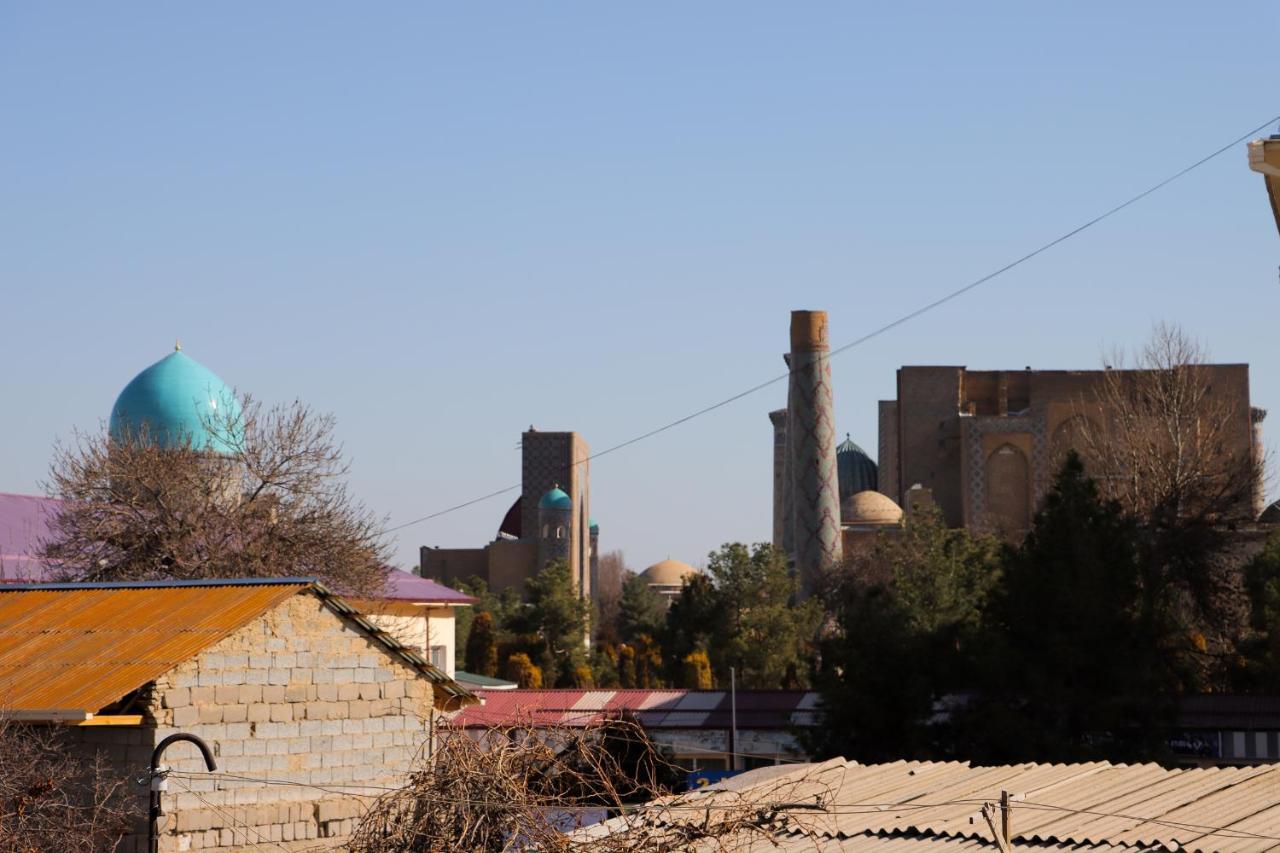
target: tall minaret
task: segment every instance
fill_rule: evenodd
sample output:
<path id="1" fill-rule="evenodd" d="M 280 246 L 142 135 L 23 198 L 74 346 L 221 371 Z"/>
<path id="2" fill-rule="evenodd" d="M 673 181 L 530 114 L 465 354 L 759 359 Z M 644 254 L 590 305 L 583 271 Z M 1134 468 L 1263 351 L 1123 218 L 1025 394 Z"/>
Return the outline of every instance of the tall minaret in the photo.
<path id="1" fill-rule="evenodd" d="M 786 439 L 790 458 L 792 537 L 795 566 L 799 576 L 801 597 L 806 598 L 814 592 L 822 574 L 838 565 L 842 558 L 838 480 L 827 315 L 825 311 L 793 311 L 791 315 L 790 375 Z"/>
<path id="2" fill-rule="evenodd" d="M 787 409 L 782 409 L 768 413 L 774 429 L 773 472 L 773 528 L 772 537 L 773 545 L 789 556 L 792 547 L 791 536 L 791 516 L 788 492 L 791 484 L 787 464 L 787 451 L 786 429 Z"/>

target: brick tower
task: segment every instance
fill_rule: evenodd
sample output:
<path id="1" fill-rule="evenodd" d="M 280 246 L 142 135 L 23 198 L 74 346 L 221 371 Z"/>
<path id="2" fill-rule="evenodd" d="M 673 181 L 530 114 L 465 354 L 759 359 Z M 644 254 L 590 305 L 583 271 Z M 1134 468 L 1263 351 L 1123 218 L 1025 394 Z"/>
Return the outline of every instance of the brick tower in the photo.
<path id="1" fill-rule="evenodd" d="M 790 332 L 791 343 L 786 438 L 791 486 L 789 496 L 794 564 L 799 576 L 801 597 L 806 598 L 814 592 L 821 575 L 837 565 L 842 557 L 838 479 L 827 317 L 824 311 L 792 311 Z"/>

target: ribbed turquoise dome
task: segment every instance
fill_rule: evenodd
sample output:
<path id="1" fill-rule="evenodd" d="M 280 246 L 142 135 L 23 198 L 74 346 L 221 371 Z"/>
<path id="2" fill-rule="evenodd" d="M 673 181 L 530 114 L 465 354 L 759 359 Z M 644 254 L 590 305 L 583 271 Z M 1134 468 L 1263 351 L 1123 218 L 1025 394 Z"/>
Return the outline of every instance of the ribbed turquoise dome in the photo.
<path id="1" fill-rule="evenodd" d="M 573 506 L 571 497 L 557 486 L 548 491 L 539 501 L 539 509 L 565 510 L 572 510 Z"/>
<path id="2" fill-rule="evenodd" d="M 189 441 L 192 448 L 230 454 L 243 440 L 242 410 L 231 389 L 213 372 L 178 349 L 139 373 L 126 385 L 113 406 L 109 423 L 110 436 L 117 441 L 145 434 L 161 447 L 178 446 Z M 234 422 L 232 435 L 215 435 L 209 426 L 224 426 Z"/>
<path id="3" fill-rule="evenodd" d="M 841 504 L 850 496 L 865 491 L 876 491 L 878 484 L 878 467 L 864 451 L 847 436 L 845 441 L 836 447 L 838 481 Z"/>

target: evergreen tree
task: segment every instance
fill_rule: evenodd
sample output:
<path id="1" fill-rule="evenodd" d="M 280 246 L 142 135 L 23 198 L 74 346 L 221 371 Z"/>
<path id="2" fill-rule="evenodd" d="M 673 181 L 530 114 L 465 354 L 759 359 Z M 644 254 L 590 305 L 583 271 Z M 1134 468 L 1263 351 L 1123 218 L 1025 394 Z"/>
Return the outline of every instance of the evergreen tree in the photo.
<path id="1" fill-rule="evenodd" d="M 830 623 L 821 642 L 821 665 L 816 679 L 826 723 L 806 732 L 807 745 L 819 756 L 841 755 L 863 761 L 944 757 L 950 748 L 934 719 L 936 702 L 972 686 L 974 638 L 981 626 L 983 610 L 999 574 L 999 547 L 995 540 L 948 528 L 937 509 L 913 514 L 902 531 L 882 536 L 868 555 L 853 558 L 821 592 L 830 609 Z"/>
<path id="2" fill-rule="evenodd" d="M 1240 671 L 1236 675 L 1236 689 L 1254 692 L 1280 693 L 1280 532 L 1272 534 L 1261 552 L 1251 559 L 1244 569 L 1244 576 L 1250 603 L 1249 636 L 1242 649 L 1244 653 Z"/>
<path id="3" fill-rule="evenodd" d="M 709 556 L 708 571 L 714 583 L 716 612 L 711 623 L 709 650 L 714 674 L 719 683 L 728 683 L 730 667 L 736 668 L 737 683 L 743 688 L 768 689 L 804 686 L 807 682 L 808 662 L 812 655 L 811 644 L 821 617 L 821 606 L 816 598 L 799 605 L 794 600 L 797 588 L 795 578 L 789 573 L 785 556 L 770 544 L 761 542 L 751 547 L 732 542 Z"/>
<path id="4" fill-rule="evenodd" d="M 498 660 L 496 639 L 492 613 L 481 611 L 474 616 L 466 642 L 466 663 L 468 671 L 482 676 L 496 677 Z"/>
<path id="5" fill-rule="evenodd" d="M 705 651 L 710 643 L 719 614 L 719 599 L 710 578 L 705 573 L 699 573 L 687 579 L 667 612 L 662 644 L 669 663 L 669 670 L 673 676 L 679 676 L 685 657 L 696 651 Z"/>
<path id="6" fill-rule="evenodd" d="M 1086 477 L 1078 455 L 1070 453 L 1019 549 L 1008 558 L 1003 582 L 993 602 L 985 689 L 963 722 L 977 758 L 1000 762 L 1017 761 L 1150 760 L 1159 756 L 1172 712 L 1173 676 L 1161 655 L 1156 617 L 1144 605 L 1137 527 L 1116 501 L 1103 500 L 1094 481 Z"/>
<path id="7" fill-rule="evenodd" d="M 686 657 L 700 651 L 710 658 L 714 683 L 728 684 L 730 667 L 736 668 L 739 685 L 749 688 L 772 689 L 803 686 L 807 681 L 813 639 L 821 616 L 821 604 L 816 600 L 795 604 L 796 582 L 787 569 L 785 557 L 770 544 L 747 545 L 734 542 L 709 555 L 708 571 L 689 578 L 667 613 L 663 645 L 671 682 L 682 682 Z"/>
<path id="8" fill-rule="evenodd" d="M 576 669 L 586 663 L 585 650 L 590 604 L 577 593 L 568 565 L 563 561 L 554 561 L 535 576 L 525 581 L 528 603 L 511 620 L 511 627 L 517 633 L 535 635 L 539 647 L 539 661 L 544 679 L 549 684 L 571 686 Z"/>
<path id="9" fill-rule="evenodd" d="M 620 601 L 618 608 L 618 619 L 621 638 L 624 642 L 632 643 L 642 634 L 657 636 L 665 624 L 667 608 L 667 604 L 659 594 L 639 575 L 628 573 L 623 581 Z"/>

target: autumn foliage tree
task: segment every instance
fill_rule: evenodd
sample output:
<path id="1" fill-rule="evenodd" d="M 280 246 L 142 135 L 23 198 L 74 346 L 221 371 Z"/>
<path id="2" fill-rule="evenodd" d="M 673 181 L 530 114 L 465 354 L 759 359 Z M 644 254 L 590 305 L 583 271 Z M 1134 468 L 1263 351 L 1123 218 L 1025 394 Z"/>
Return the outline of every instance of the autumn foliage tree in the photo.
<path id="1" fill-rule="evenodd" d="M 62 580 L 93 581 L 298 576 L 318 577 L 344 592 L 373 597 L 381 590 L 388 550 L 380 520 L 348 493 L 345 478 L 348 468 L 334 436 L 334 417 L 318 414 L 302 403 L 269 408 L 245 397 L 240 414 L 205 425 L 227 452 L 214 452 L 193 446 L 189 436 L 157 443 L 147 435 L 78 434 L 71 444 L 56 448 L 46 490 L 62 502 L 40 554 Z"/>

